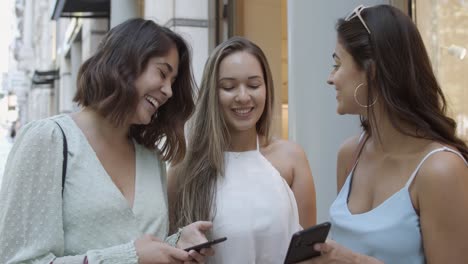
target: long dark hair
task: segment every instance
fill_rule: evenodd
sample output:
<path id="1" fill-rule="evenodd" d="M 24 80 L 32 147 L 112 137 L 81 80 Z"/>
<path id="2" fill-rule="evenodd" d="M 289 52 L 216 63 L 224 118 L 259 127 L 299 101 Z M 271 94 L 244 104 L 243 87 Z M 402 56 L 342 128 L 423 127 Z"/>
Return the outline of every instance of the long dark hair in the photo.
<path id="1" fill-rule="evenodd" d="M 192 73 L 190 52 L 189 47 L 181 36 L 166 28 L 158 25 L 152 21 L 138 18 L 128 20 L 110 30 L 104 37 L 93 56 L 83 63 L 78 73 L 77 92 L 74 99 L 79 105 L 92 108 L 118 126 L 126 122 L 133 113 L 137 103 L 137 96 L 134 82 L 145 70 L 149 61 L 152 57 L 165 56 L 171 48 L 176 47 L 179 55 L 179 64 L 178 75 L 173 85 L 173 96 L 163 105 L 158 109 L 158 113 L 148 125 L 132 125 L 130 129 L 130 136 L 147 148 L 154 149 L 159 146 L 163 159 L 176 162 L 182 160 L 186 150 L 184 125 L 194 110 L 194 101 L 193 94 L 196 87 Z"/>
<path id="2" fill-rule="evenodd" d="M 271 141 L 270 130 L 272 119 L 274 96 L 274 91 L 272 75 L 265 54 L 257 45 L 242 37 L 234 37 L 217 46 L 208 59 L 205 66 L 195 113 L 191 125 L 188 150 L 184 160 L 174 169 L 174 173 L 176 190 L 174 202 L 171 202 L 171 230 L 201 220 L 212 220 L 216 213 L 216 185 L 218 177 L 222 177 L 224 173 L 224 154 L 230 143 L 230 134 L 220 107 L 219 98 L 219 68 L 221 63 L 227 56 L 239 52 L 247 52 L 256 58 L 261 66 L 266 88 L 266 98 L 264 110 L 256 125 L 257 133 L 265 137 L 269 143 Z"/>
<path id="3" fill-rule="evenodd" d="M 428 55 L 418 29 L 411 19 L 397 8 L 387 5 L 380 5 L 366 8 L 361 12 L 361 16 L 372 33 L 370 35 L 357 16 L 349 21 L 340 18 L 337 25 L 338 40 L 351 55 L 358 66 L 366 72 L 369 89 L 367 101 L 370 105 L 377 95 L 392 124 L 398 131 L 404 134 L 415 137 L 428 139 L 452 146 L 457 148 L 466 159 L 468 158 L 467 145 L 463 140 L 456 136 L 456 122 L 446 115 L 447 106 L 445 97 L 434 75 Z M 371 106 L 369 108 L 367 118 L 361 117 L 361 125 L 368 134 L 372 133 L 368 123 L 375 123 L 375 115 Z M 402 124 L 407 124 L 416 128 L 416 131 L 409 131 L 403 128 Z"/>

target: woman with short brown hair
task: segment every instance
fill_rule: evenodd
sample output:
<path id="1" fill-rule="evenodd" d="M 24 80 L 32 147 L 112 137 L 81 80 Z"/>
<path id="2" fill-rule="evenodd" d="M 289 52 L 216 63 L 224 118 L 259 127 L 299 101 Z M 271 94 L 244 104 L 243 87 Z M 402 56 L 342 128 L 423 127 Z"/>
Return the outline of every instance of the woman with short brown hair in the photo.
<path id="1" fill-rule="evenodd" d="M 202 263 L 205 255 L 213 255 L 211 250 L 185 252 L 183 248 L 206 241 L 204 234 L 211 226 L 211 222 L 197 222 L 186 226 L 168 239 L 168 214 L 165 161 L 177 162 L 185 156 L 184 124 L 192 113 L 194 106 L 192 93 L 195 87 L 190 66 L 190 55 L 188 46 L 179 35 L 148 20 L 133 19 L 120 24 L 108 32 L 93 55 L 81 67 L 78 76 L 78 90 L 74 99 L 82 107 L 81 111 L 68 115 L 61 115 L 29 123 L 21 131 L 10 153 L 0 196 L 1 203 L 0 220 L 0 263 L 128 263 Z"/>

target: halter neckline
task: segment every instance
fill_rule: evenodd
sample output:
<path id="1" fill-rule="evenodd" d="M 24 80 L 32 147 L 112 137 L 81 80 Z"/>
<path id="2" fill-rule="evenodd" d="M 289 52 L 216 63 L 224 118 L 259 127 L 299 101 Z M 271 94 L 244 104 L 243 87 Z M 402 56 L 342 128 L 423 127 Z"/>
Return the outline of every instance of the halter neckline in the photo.
<path id="1" fill-rule="evenodd" d="M 256 139 L 256 149 L 241 151 L 225 151 L 228 153 L 244 153 L 254 151 L 260 151 L 260 148 L 259 137 L 257 134 Z"/>

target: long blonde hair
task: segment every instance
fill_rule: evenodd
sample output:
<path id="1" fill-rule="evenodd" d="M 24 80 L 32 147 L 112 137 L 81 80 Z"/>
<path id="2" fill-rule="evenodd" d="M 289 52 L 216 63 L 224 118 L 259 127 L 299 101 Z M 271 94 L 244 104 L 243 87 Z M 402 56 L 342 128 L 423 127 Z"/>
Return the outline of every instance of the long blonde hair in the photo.
<path id="1" fill-rule="evenodd" d="M 171 204 L 171 229 L 173 230 L 199 220 L 212 220 L 216 213 L 216 188 L 217 178 L 224 176 L 224 154 L 230 142 L 230 134 L 220 107 L 218 92 L 219 67 L 224 58 L 236 52 L 247 52 L 255 57 L 260 62 L 266 87 L 266 99 L 264 111 L 256 125 L 257 133 L 265 137 L 270 143 L 270 128 L 272 120 L 274 93 L 274 87 L 271 72 L 266 57 L 263 52 L 257 45 L 242 37 L 234 37 L 217 46 L 208 59 L 204 69 L 194 118 L 190 123 L 189 141 L 187 153 L 183 161 L 174 168 L 175 186 L 174 200 Z"/>

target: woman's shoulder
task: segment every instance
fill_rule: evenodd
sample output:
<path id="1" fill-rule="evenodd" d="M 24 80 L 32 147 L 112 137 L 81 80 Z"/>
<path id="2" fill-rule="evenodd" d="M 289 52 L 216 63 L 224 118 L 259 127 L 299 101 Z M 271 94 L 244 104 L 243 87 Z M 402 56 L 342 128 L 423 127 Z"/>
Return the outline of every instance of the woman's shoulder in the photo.
<path id="1" fill-rule="evenodd" d="M 69 145 L 73 142 L 80 142 L 76 140 L 79 135 L 76 131 L 76 125 L 74 128 L 71 118 L 67 115 L 63 114 L 32 121 L 26 124 L 20 129 L 18 134 L 15 139 L 14 146 L 23 145 L 31 150 L 36 146 L 40 149 L 44 147 L 54 148 L 62 145 L 58 143 L 63 141 L 63 137 L 65 136 Z"/>
<path id="2" fill-rule="evenodd" d="M 63 147 L 61 143 L 63 137 L 57 124 L 51 118 L 48 118 L 32 121 L 26 124 L 20 129 L 19 134 L 15 139 L 14 143 L 10 151 L 8 162 L 9 166 L 7 166 L 6 170 L 13 170 L 13 168 L 17 170 L 25 166 L 31 169 L 35 169 L 35 167 L 28 167 L 29 166 L 36 166 L 38 162 L 49 158 L 54 159 Z M 35 160 L 35 162 L 25 163 L 21 162 L 24 158 L 31 160 Z"/>
<path id="3" fill-rule="evenodd" d="M 362 139 L 363 141 L 364 139 L 364 134 L 359 134 L 347 138 L 340 146 L 338 152 L 338 164 L 342 163 L 347 164 L 350 160 L 358 147 Z"/>
<path id="4" fill-rule="evenodd" d="M 264 146 L 266 150 L 270 153 L 274 155 L 282 155 L 293 158 L 304 155 L 304 149 L 297 143 L 291 140 L 287 140 L 279 138 L 272 138 L 269 143 Z"/>
<path id="5" fill-rule="evenodd" d="M 446 209 L 452 208 L 452 206 L 459 208 L 460 203 L 466 202 L 466 186 L 468 186 L 468 165 L 457 149 L 451 147 L 439 146 L 436 148 L 431 148 L 420 162 L 418 169 L 414 172 L 416 176 L 414 180 L 414 189 L 417 195 L 417 207 L 422 210 L 425 208 L 431 208 L 425 212 L 431 211 L 430 215 L 437 214 L 441 212 L 447 213 Z M 441 204 L 440 201 L 446 201 Z"/>
<path id="6" fill-rule="evenodd" d="M 294 141 L 276 138 L 272 138 L 268 143 L 269 144 L 262 145 L 262 152 L 263 154 L 279 172 L 280 174 L 288 183 L 291 186 L 295 178 L 294 173 L 297 170 L 302 170 L 309 167 L 307 155 L 302 147 Z M 310 167 L 308 170 L 310 171 Z"/>
<path id="7" fill-rule="evenodd" d="M 437 182 L 441 184 L 448 181 L 452 181 L 456 182 L 459 177 L 468 177 L 468 165 L 467 161 L 456 148 L 441 145 L 436 142 L 426 155 L 424 162 L 422 163 L 418 174 L 422 175 L 421 180 L 423 182 L 428 181 L 431 183 Z"/>
<path id="8" fill-rule="evenodd" d="M 351 153 L 355 151 L 355 150 L 358 146 L 363 139 L 364 141 L 365 134 L 358 134 L 349 137 L 345 139 L 339 148 L 339 152 L 347 153 Z"/>
<path id="9" fill-rule="evenodd" d="M 66 117 L 63 115 L 56 115 L 58 116 L 54 116 L 42 119 L 32 121 L 24 125 L 20 130 L 20 135 L 31 135 L 36 137 L 39 136 L 47 136 L 51 135 L 55 132 L 53 131 L 59 130 L 59 128 L 56 122 Z"/>

